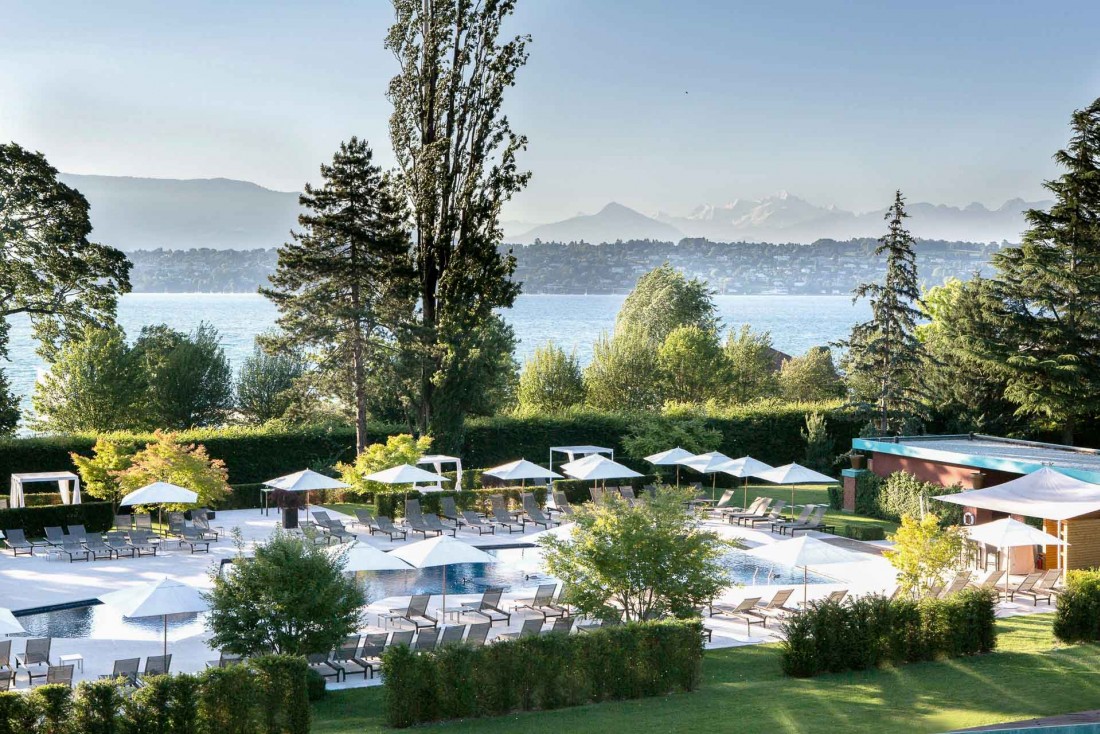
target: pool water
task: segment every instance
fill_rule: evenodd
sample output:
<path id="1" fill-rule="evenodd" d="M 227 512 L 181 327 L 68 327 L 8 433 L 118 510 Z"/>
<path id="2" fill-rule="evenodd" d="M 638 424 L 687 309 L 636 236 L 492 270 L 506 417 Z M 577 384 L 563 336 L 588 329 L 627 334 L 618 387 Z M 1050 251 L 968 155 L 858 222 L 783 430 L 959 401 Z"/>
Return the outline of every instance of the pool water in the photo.
<path id="1" fill-rule="evenodd" d="M 163 633 L 162 618 L 128 619 L 109 606 L 91 602 L 84 605 L 32 614 L 16 614 L 29 635 L 36 637 L 147 640 L 161 640 Z M 543 571 L 542 550 L 536 547 L 489 550 L 499 561 L 492 564 L 457 564 L 446 567 L 446 591 L 448 595 L 479 594 L 491 587 L 500 586 L 508 592 L 554 580 Z M 389 597 L 426 593 L 439 594 L 443 588 L 444 568 L 438 567 L 420 570 L 361 573 L 357 574 L 371 603 Z M 790 586 L 803 584 L 803 571 L 769 565 L 738 551 L 731 551 L 724 558 L 731 583 L 742 586 Z M 170 615 L 168 623 L 170 642 L 204 632 L 204 615 L 200 614 Z M 827 583 L 830 579 L 810 572 L 808 583 Z"/>

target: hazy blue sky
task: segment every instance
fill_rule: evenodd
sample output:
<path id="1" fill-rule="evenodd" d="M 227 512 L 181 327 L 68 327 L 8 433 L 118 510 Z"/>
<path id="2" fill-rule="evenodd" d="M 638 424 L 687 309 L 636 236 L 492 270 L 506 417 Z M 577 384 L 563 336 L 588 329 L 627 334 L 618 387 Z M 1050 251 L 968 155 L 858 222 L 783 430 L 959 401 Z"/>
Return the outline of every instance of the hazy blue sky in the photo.
<path id="1" fill-rule="evenodd" d="M 613 199 L 650 213 L 659 208 L 680 214 L 700 203 L 761 196 L 783 188 L 816 202 L 863 210 L 885 206 L 898 186 L 913 199 L 961 205 L 974 200 L 997 206 L 1010 196 L 1039 197 L 1041 179 L 1054 173 L 1049 156 L 1066 140 L 1068 114 L 1100 95 L 1100 2 L 887 2 L 736 2 L 729 0 L 522 0 L 512 29 L 534 34 L 530 60 L 509 102 L 514 125 L 531 139 L 522 162 L 536 173 L 531 186 L 511 207 L 507 218 L 541 222 L 596 209 Z M 162 177 L 231 177 L 296 191 L 341 140 L 355 133 L 370 140 L 388 163 L 386 83 L 396 66 L 381 44 L 392 13 L 387 0 L 284 2 L 262 0 L 150 2 L 146 0 L 0 0 L 0 136 L 43 151 L 62 171 Z"/>

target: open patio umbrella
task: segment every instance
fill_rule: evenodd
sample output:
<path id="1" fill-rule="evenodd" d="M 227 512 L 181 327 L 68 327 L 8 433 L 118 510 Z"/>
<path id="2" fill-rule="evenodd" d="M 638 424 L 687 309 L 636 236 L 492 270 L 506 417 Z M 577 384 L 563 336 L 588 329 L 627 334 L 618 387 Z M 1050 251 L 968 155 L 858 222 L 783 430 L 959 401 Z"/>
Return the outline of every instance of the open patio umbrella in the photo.
<path id="1" fill-rule="evenodd" d="M 757 478 L 780 485 L 791 485 L 791 506 L 794 507 L 795 485 L 802 484 L 830 483 L 835 484 L 838 480 L 795 463 L 752 474 Z"/>
<path id="2" fill-rule="evenodd" d="M 567 476 L 577 479 L 598 481 L 610 479 L 621 479 L 642 477 L 643 475 L 602 455 L 594 454 L 560 466 Z"/>
<path id="3" fill-rule="evenodd" d="M 264 486 L 271 488 L 264 491 L 265 499 L 265 504 L 270 491 L 276 489 L 291 492 L 306 492 L 307 509 L 310 503 L 310 493 L 315 490 L 340 489 L 349 488 L 350 485 L 338 479 L 327 476 L 311 470 L 307 469 L 264 482 Z"/>
<path id="4" fill-rule="evenodd" d="M 355 541 L 348 545 L 327 546 L 324 551 L 333 557 L 345 555 L 345 571 L 351 573 L 366 571 L 406 571 L 413 567 L 409 563 L 388 553 L 368 544 Z"/>
<path id="5" fill-rule="evenodd" d="M 120 506 L 158 505 L 158 523 L 162 524 L 161 512 L 163 504 L 188 504 L 197 502 L 198 496 L 196 492 L 167 482 L 157 481 L 132 492 L 126 495 L 120 502 Z"/>
<path id="6" fill-rule="evenodd" d="M 793 568 L 801 568 L 804 572 L 804 605 L 808 597 L 808 568 L 826 565 L 858 562 L 868 560 L 869 556 L 845 549 L 805 534 L 796 538 L 760 546 L 747 551 L 747 555 L 776 564 Z"/>
<path id="7" fill-rule="evenodd" d="M 163 617 L 164 641 L 164 654 L 167 655 L 168 615 L 203 612 L 209 610 L 209 605 L 200 590 L 178 581 L 166 578 L 161 581 L 142 585 L 107 593 L 99 597 L 100 601 L 118 610 L 123 616 L 128 618 Z"/>
<path id="8" fill-rule="evenodd" d="M 1049 546 L 1065 546 L 1069 544 L 1059 538 L 1009 517 L 988 523 L 967 527 L 966 531 L 971 540 L 993 546 L 1003 551 L 1010 548 L 1036 545 Z M 1006 555 L 1005 592 L 1007 601 L 1009 588 L 1010 564 Z"/>
<path id="9" fill-rule="evenodd" d="M 676 447 L 671 449 L 653 454 L 645 457 L 646 461 L 656 466 L 676 466 L 676 484 L 678 488 L 680 484 L 680 461 L 695 456 L 694 454 L 680 447 Z"/>
<path id="10" fill-rule="evenodd" d="M 0 635 L 24 634 L 26 631 L 9 609 L 4 608 L 0 608 Z"/>
<path id="11" fill-rule="evenodd" d="M 717 472 L 722 471 L 720 467 L 733 461 L 734 460 L 718 451 L 714 451 L 692 456 L 679 460 L 677 464 L 688 467 L 698 472 L 712 475 L 712 492 L 716 484 L 716 476 Z"/>
<path id="12" fill-rule="evenodd" d="M 528 479 L 562 479 L 563 475 L 526 460 L 521 459 L 483 471 L 483 475 L 487 475 L 504 480 L 513 481 L 518 480 L 524 483 Z"/>
<path id="13" fill-rule="evenodd" d="M 403 464 L 366 475 L 365 480 L 392 485 L 409 484 L 419 491 L 426 492 L 442 491 L 442 482 L 451 480 L 443 476 L 407 464 Z M 431 484 L 422 488 L 417 486 L 417 483 L 431 482 Z M 404 497 L 407 501 L 407 489 Z"/>
<path id="14" fill-rule="evenodd" d="M 416 568 L 443 567 L 442 596 L 444 610 L 446 607 L 446 567 L 451 564 L 476 563 L 491 563 L 496 561 L 495 557 L 473 546 L 446 535 L 443 535 L 409 544 L 387 554 L 406 562 Z"/>
<path id="15" fill-rule="evenodd" d="M 757 477 L 762 473 L 775 468 L 750 456 L 745 456 L 733 460 L 719 467 L 719 471 L 744 479 L 743 492 L 744 494 L 742 508 L 747 507 L 747 479 L 751 476 Z"/>

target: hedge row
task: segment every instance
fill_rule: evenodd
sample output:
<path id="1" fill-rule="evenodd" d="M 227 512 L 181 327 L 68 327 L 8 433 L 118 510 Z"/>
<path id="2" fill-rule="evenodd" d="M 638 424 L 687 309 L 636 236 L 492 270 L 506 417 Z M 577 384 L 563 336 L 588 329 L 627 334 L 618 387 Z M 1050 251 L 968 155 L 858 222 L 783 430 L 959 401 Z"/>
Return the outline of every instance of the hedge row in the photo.
<path id="1" fill-rule="evenodd" d="M 23 529 L 27 537 L 44 537 L 44 527 L 53 526 L 60 527 L 83 524 L 88 532 L 103 533 L 112 527 L 114 520 L 114 509 L 110 502 L 87 502 L 83 504 L 17 508 L 0 510 L 0 530 Z"/>
<path id="2" fill-rule="evenodd" d="M 382 655 L 385 669 L 384 696 L 387 723 L 395 727 L 406 727 L 425 722 L 500 715 L 521 710 L 546 710 L 597 702 L 658 696 L 672 692 L 694 690 L 700 684 L 702 651 L 701 622 L 670 621 L 628 624 L 579 635 L 547 635 L 524 638 L 477 648 L 464 645 L 445 646 L 432 653 L 417 653 L 402 646 L 392 646 Z"/>
<path id="3" fill-rule="evenodd" d="M 499 494 L 504 496 L 506 502 L 518 508 L 521 504 L 520 494 L 526 492 L 532 493 L 537 503 L 541 506 L 546 504 L 547 492 L 546 487 L 520 487 L 513 486 L 491 489 L 465 490 L 461 492 L 450 491 L 423 493 L 416 491 L 401 493 L 378 494 L 375 498 L 377 513 L 391 518 L 404 517 L 404 499 L 418 499 L 423 510 L 428 513 L 441 514 L 441 498 L 446 497 L 453 497 L 458 510 L 470 510 L 483 513 L 487 512 L 491 505 L 490 496 Z"/>
<path id="4" fill-rule="evenodd" d="M 158 676 L 145 679 L 146 685 L 130 694 L 116 681 L 84 681 L 74 691 L 63 685 L 44 685 L 28 693 L 0 692 L 0 733 L 45 734 L 76 732 L 83 734 L 112 734 L 116 732 L 154 732 L 159 734 L 307 734 L 310 730 L 310 708 L 306 691 L 307 667 L 304 658 L 285 656 L 269 656 L 252 659 L 248 664 L 210 669 L 198 675 L 187 674 Z"/>
<path id="5" fill-rule="evenodd" d="M 1070 570 L 1066 572 L 1065 591 L 1058 596 L 1056 603 L 1056 615 L 1053 627 L 1054 634 L 1060 640 L 1068 643 L 1100 641 L 1100 570 Z"/>
<path id="6" fill-rule="evenodd" d="M 885 478 L 866 472 L 857 476 L 855 494 L 855 514 L 898 522 L 905 515 L 920 517 L 923 509 L 937 515 L 944 526 L 962 525 L 963 506 L 933 500 L 934 496 L 957 493 L 963 491 L 959 484 L 946 487 L 934 482 L 923 482 L 913 475 L 903 471 L 897 471 Z M 834 500 L 830 494 L 830 504 Z"/>
<path id="7" fill-rule="evenodd" d="M 839 603 L 826 601 L 813 603 L 802 613 L 789 618 L 785 624 L 786 639 L 782 642 L 781 667 L 786 676 L 809 677 L 824 673 L 866 669 L 885 664 L 899 664 L 990 652 L 996 645 L 995 613 L 996 592 L 970 588 L 945 599 L 907 600 L 871 595 Z"/>

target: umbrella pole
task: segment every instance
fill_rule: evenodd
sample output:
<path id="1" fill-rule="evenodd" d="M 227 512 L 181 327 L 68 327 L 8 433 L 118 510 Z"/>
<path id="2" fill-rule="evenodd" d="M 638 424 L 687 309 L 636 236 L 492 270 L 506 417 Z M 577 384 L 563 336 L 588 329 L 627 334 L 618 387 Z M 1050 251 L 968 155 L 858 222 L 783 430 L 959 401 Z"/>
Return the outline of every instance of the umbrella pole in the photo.
<path id="1" fill-rule="evenodd" d="M 676 470 L 676 484 L 678 490 L 680 487 L 680 467 L 677 463 Z"/>
<path id="2" fill-rule="evenodd" d="M 164 633 L 163 654 L 167 657 L 167 642 L 168 624 L 167 615 L 163 615 L 163 629 Z"/>
<path id="3" fill-rule="evenodd" d="M 747 498 L 747 491 L 748 477 L 746 476 L 743 483 L 743 501 L 742 510 L 744 510 L 748 507 Z"/>
<path id="4" fill-rule="evenodd" d="M 441 616 L 445 617 L 446 601 L 447 565 L 444 563 L 443 568 L 442 598 Z"/>
<path id="5" fill-rule="evenodd" d="M 804 574 L 804 594 L 803 607 L 807 606 L 808 598 L 808 570 L 806 566 L 803 566 Z"/>

